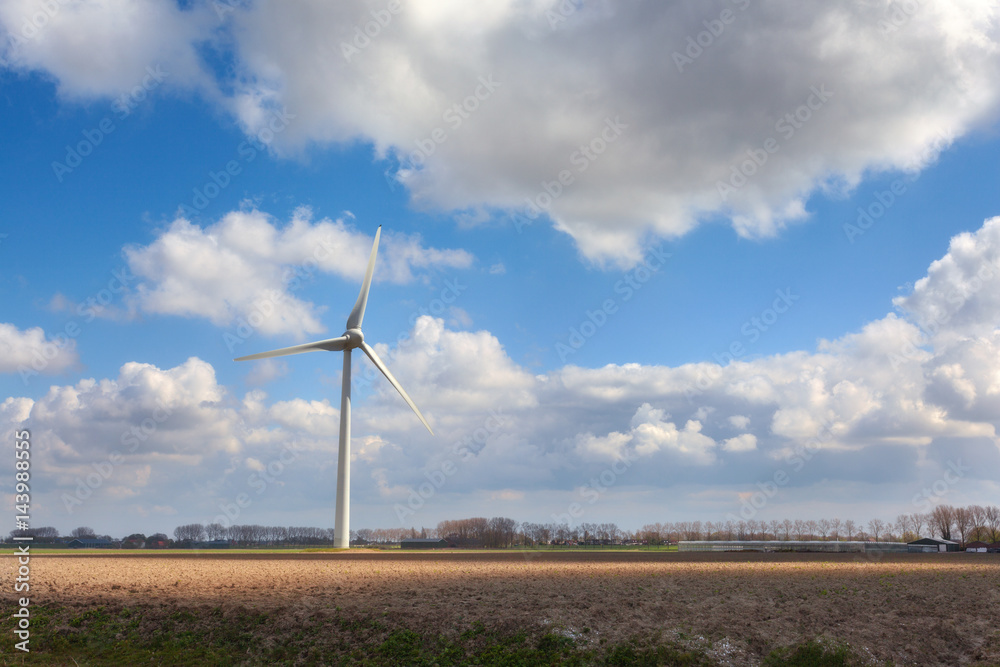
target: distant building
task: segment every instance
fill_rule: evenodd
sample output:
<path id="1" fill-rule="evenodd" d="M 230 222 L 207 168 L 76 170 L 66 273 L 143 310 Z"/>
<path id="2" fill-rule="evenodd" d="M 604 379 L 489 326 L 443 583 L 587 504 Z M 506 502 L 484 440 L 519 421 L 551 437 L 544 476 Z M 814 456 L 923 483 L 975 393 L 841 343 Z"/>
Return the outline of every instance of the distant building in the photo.
<path id="1" fill-rule="evenodd" d="M 996 542 L 989 545 L 987 549 L 988 553 L 1000 553 L 1000 542 Z"/>
<path id="2" fill-rule="evenodd" d="M 812 540 L 803 541 L 787 540 L 728 540 L 694 541 L 680 540 L 678 544 L 678 551 L 685 552 L 800 552 L 845 553 L 906 553 L 912 549 L 906 544 L 895 542 L 853 541 L 842 541 L 832 540 L 828 541 Z"/>
<path id="3" fill-rule="evenodd" d="M 444 539 L 426 538 L 410 538 L 401 540 L 399 548 L 412 550 L 425 549 L 448 548 L 450 545 L 448 541 Z"/>
<path id="4" fill-rule="evenodd" d="M 67 548 L 110 548 L 113 544 L 111 540 L 96 538 L 76 538 L 67 543 Z"/>
<path id="5" fill-rule="evenodd" d="M 989 549 L 989 545 L 984 542 L 978 541 L 967 543 L 965 549 L 966 552 L 983 553 L 987 553 Z"/>
<path id="6" fill-rule="evenodd" d="M 913 551 L 924 551 L 955 552 L 959 551 L 959 544 L 953 541 L 936 538 L 922 538 L 908 543 L 908 546 L 914 547 Z"/>
<path id="7" fill-rule="evenodd" d="M 197 542 L 193 543 L 193 548 L 202 549 L 226 549 L 231 547 L 229 540 L 223 539 L 216 539 L 216 540 Z"/>

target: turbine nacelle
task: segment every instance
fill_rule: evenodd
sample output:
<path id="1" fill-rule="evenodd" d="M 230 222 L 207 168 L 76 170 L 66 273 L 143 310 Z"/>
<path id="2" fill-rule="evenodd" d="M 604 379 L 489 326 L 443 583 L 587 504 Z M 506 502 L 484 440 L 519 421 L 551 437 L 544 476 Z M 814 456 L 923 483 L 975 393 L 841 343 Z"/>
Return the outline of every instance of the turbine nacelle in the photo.
<path id="1" fill-rule="evenodd" d="M 341 338 L 346 339 L 343 347 L 344 351 L 360 348 L 364 342 L 364 335 L 360 328 L 352 328 L 345 331 Z"/>

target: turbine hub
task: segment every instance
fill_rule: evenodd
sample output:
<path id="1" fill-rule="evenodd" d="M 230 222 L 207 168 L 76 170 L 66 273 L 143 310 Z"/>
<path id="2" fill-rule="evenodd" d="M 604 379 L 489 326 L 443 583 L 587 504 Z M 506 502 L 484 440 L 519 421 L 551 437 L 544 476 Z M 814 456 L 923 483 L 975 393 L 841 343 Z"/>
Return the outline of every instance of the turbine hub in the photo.
<path id="1" fill-rule="evenodd" d="M 348 339 L 344 349 L 347 350 L 358 348 L 364 340 L 363 332 L 358 327 L 353 329 L 349 329 L 342 334 Z"/>

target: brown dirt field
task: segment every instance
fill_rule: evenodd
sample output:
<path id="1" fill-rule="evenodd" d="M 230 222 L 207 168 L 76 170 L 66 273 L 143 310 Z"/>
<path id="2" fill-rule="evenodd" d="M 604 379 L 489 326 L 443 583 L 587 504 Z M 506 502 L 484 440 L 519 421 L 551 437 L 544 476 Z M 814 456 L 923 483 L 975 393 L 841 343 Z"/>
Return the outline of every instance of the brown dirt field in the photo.
<path id="1" fill-rule="evenodd" d="M 378 619 L 419 632 L 451 634 L 477 621 L 496 629 L 522 628 L 534 634 L 553 630 L 592 643 L 656 636 L 695 642 L 723 664 L 756 664 L 770 649 L 819 638 L 848 643 L 856 654 L 901 665 L 1000 664 L 1000 557 L 990 554 L 908 554 L 869 559 L 848 554 L 519 553 L 446 552 L 412 553 L 363 551 L 350 553 L 280 554 L 243 554 L 63 556 L 32 554 L 32 604 L 87 609 L 99 604 L 169 610 L 252 609 L 278 614 L 290 625 L 310 624 L 332 614 Z M 12 570 L 12 558 L 3 564 L 8 575 Z M 11 603 L 12 593 L 3 595 L 5 607 Z"/>

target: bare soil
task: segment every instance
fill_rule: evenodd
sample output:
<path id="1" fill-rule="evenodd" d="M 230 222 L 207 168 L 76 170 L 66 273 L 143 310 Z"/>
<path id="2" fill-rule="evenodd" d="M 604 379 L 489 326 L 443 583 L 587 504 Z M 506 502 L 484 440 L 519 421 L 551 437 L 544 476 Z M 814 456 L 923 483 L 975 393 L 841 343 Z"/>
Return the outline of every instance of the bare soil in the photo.
<path id="1" fill-rule="evenodd" d="M 447 636 L 456 635 L 476 622 L 496 631 L 555 632 L 595 647 L 637 638 L 688 642 L 722 664 L 755 665 L 772 649 L 816 639 L 849 645 L 852 652 L 875 663 L 891 661 L 898 665 L 1000 664 L 1000 557 L 990 554 L 901 554 L 872 559 L 849 554 L 752 554 L 485 552 L 404 553 L 367 551 L 345 553 L 245 554 L 214 552 L 191 555 L 35 555 L 31 562 L 31 603 L 79 612 L 98 606 L 138 608 L 167 615 L 181 609 L 210 624 L 238 609 L 267 613 L 276 622 L 260 627 L 265 636 L 340 618 L 377 619 L 394 627 Z M 3 593 L 4 609 L 13 606 L 13 593 Z M 4 568 L 10 576 L 17 564 L 5 558 Z"/>

